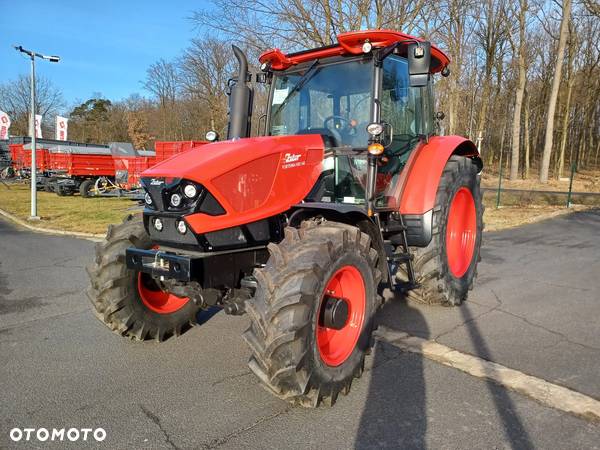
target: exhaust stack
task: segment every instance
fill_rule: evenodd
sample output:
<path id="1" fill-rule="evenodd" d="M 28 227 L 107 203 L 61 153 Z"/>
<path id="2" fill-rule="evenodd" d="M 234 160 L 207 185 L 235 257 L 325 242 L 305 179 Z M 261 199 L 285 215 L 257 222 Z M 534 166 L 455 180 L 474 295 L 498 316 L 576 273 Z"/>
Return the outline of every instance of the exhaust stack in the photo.
<path id="1" fill-rule="evenodd" d="M 237 76 L 232 78 L 229 93 L 229 122 L 227 138 L 230 139 L 249 137 L 251 133 L 251 120 L 253 101 L 253 89 L 247 84 L 248 72 L 248 64 L 246 56 L 239 47 L 232 45 L 233 51 L 238 62 L 239 68 Z"/>

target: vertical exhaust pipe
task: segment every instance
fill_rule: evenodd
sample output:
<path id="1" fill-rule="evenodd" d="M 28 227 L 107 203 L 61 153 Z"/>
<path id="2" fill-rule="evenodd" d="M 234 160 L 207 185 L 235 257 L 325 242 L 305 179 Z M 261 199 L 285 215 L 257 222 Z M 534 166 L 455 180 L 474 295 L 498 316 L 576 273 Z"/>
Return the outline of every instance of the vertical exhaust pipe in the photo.
<path id="1" fill-rule="evenodd" d="M 233 52 L 238 62 L 239 68 L 237 76 L 232 79 L 229 92 L 229 122 L 227 139 L 232 139 L 249 137 L 251 132 L 251 121 L 253 97 L 253 90 L 249 87 L 247 82 L 248 70 L 248 64 L 246 56 L 239 47 L 232 45 Z"/>

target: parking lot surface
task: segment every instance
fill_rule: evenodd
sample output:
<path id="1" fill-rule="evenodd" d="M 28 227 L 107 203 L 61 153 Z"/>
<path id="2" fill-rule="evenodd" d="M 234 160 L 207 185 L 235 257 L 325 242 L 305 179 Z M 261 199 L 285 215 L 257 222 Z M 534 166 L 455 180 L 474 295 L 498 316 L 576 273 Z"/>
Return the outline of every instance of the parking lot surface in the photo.
<path id="1" fill-rule="evenodd" d="M 11 428 L 105 428 L 107 436 L 104 442 L 87 441 L 76 446 L 107 448 L 497 448 L 600 448 L 600 425 L 542 405 L 522 395 L 380 342 L 369 359 L 367 372 L 334 407 L 311 410 L 289 405 L 266 392 L 245 366 L 249 353 L 240 337 L 248 319 L 227 316 L 217 310 L 201 313 L 202 324 L 179 338 L 162 343 L 135 343 L 117 336 L 95 319 L 83 290 L 88 286 L 84 267 L 93 257 L 92 241 L 30 233 L 0 221 L 0 448 L 52 447 L 52 443 L 10 441 Z M 400 298 L 389 300 L 378 316 L 386 327 L 431 339 L 600 399 L 600 211 L 583 212 L 485 236 L 478 282 L 467 303 L 459 308 L 436 308 L 407 304 Z"/>

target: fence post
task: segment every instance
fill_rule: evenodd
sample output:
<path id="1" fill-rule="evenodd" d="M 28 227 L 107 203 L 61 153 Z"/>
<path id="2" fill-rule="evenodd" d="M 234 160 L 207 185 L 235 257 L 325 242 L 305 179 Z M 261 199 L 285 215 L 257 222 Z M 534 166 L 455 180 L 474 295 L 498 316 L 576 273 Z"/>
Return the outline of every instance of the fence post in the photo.
<path id="1" fill-rule="evenodd" d="M 571 199 L 573 180 L 576 168 L 576 163 L 572 161 L 569 188 L 568 194 L 566 207 L 569 208 L 571 205 Z"/>
<path id="2" fill-rule="evenodd" d="M 503 167 L 502 160 L 503 154 L 503 150 L 501 147 L 500 151 L 499 166 L 499 178 L 497 194 L 496 205 L 496 209 L 498 209 L 500 205 L 501 189 L 502 183 Z"/>

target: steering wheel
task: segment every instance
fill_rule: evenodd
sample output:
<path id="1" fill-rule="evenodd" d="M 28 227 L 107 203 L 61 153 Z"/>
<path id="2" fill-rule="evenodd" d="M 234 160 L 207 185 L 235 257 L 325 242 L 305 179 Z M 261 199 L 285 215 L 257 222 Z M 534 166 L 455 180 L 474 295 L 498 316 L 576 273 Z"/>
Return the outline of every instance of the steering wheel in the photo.
<path id="1" fill-rule="evenodd" d="M 343 140 L 341 132 L 347 132 L 353 128 L 352 121 L 342 116 L 338 115 L 330 115 L 323 120 L 324 127 L 328 129 L 334 136 L 337 141 L 341 144 Z M 329 122 L 332 122 L 333 120 L 337 120 L 343 123 L 342 127 L 338 129 L 334 126 L 329 126 Z"/>
<path id="2" fill-rule="evenodd" d="M 351 120 L 345 118 L 345 117 L 338 115 L 330 115 L 324 119 L 324 127 L 329 129 L 333 129 L 327 124 L 333 120 L 337 120 L 345 124 L 340 128 L 343 129 L 349 129 L 353 128 Z M 334 127 L 335 130 L 338 131 L 338 129 Z"/>

